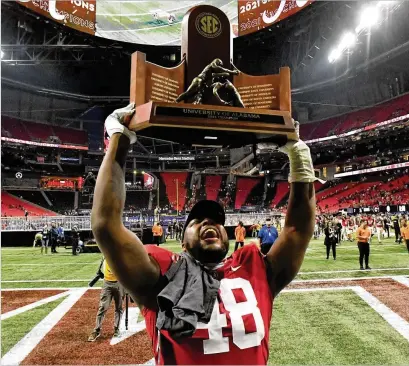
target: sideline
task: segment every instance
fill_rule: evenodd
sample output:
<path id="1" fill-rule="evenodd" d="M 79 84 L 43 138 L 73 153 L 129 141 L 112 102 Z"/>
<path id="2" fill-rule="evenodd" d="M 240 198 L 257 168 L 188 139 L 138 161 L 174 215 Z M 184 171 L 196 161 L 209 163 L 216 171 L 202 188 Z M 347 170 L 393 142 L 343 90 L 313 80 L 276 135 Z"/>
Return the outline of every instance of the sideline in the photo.
<path id="1" fill-rule="evenodd" d="M 389 267 L 391 268 L 373 268 L 370 270 L 343 270 L 323 271 L 303 272 L 298 272 L 298 275 L 318 274 L 340 273 L 363 272 L 370 273 L 370 272 L 381 271 L 385 271 L 404 270 L 408 270 L 409 272 L 409 267 L 401 267 L 393 268 Z"/>

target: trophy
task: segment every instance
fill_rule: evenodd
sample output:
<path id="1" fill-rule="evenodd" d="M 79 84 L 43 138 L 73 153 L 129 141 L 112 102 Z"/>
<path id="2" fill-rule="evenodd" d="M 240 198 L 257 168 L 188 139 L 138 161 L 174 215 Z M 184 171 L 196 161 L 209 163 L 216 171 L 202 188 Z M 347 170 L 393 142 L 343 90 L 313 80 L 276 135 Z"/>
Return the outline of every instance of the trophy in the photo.
<path id="1" fill-rule="evenodd" d="M 291 118 L 290 68 L 286 67 L 280 68 L 278 75 L 251 76 L 240 71 L 232 64 L 232 40 L 230 23 L 226 15 L 218 8 L 208 5 L 199 5 L 189 10 L 183 18 L 182 27 L 182 61 L 176 67 L 166 68 L 146 61 L 146 55 L 138 51 L 132 55 L 130 101 L 135 103 L 136 111 L 128 127 L 139 135 L 177 142 L 191 146 L 220 146 L 239 147 L 260 142 L 277 142 L 297 138 Z"/>

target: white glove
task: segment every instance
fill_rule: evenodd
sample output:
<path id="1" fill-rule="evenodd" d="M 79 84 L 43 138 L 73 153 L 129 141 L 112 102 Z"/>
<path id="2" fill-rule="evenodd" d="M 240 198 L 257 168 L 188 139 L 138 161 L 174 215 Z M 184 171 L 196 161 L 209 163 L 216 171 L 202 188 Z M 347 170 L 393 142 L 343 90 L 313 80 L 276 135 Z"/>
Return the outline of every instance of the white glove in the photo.
<path id="1" fill-rule="evenodd" d="M 312 160 L 309 147 L 300 139 L 297 141 L 288 141 L 284 146 L 280 147 L 274 144 L 261 143 L 257 145 L 257 149 L 264 150 L 268 149 L 270 150 L 275 148 L 284 153 L 289 157 L 290 163 L 290 174 L 288 179 L 289 183 L 296 182 L 310 183 L 318 180 L 315 176 Z M 293 120 L 296 133 L 299 139 L 299 122 Z"/>
<path id="2" fill-rule="evenodd" d="M 121 133 L 128 137 L 131 144 L 136 143 L 136 133 L 128 129 L 123 123 L 129 122 L 131 117 L 135 112 L 135 103 L 130 103 L 129 105 L 123 108 L 116 110 L 107 117 L 105 124 L 106 132 L 110 138 L 114 133 Z"/>

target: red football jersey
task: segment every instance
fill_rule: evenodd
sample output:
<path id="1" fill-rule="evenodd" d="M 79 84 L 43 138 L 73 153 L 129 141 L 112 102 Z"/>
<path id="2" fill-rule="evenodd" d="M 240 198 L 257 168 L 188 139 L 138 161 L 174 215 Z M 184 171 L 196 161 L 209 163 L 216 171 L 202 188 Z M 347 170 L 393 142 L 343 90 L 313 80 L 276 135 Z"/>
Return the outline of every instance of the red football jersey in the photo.
<path id="1" fill-rule="evenodd" d="M 266 267 L 263 256 L 256 245 L 250 244 L 235 252 L 223 261 L 217 270 L 220 281 L 220 287 L 209 324 L 199 323 L 193 337 L 175 341 L 166 330 L 160 332 L 156 329 L 157 309 L 144 308 L 143 313 L 145 319 L 147 331 L 151 337 L 156 364 L 160 365 L 167 364 L 205 364 L 209 365 L 216 364 L 267 364 L 269 349 L 269 333 L 273 303 L 273 296 L 267 278 Z M 175 258 L 175 254 L 165 249 L 150 245 L 145 247 L 148 253 L 155 258 L 160 266 L 162 274 L 166 273 Z"/>

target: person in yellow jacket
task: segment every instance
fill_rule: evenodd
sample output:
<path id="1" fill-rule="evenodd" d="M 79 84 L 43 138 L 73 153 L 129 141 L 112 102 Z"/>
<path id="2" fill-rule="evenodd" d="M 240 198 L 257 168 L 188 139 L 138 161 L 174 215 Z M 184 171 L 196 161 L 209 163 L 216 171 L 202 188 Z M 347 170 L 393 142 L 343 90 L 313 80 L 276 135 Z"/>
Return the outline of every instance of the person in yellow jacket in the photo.
<path id="1" fill-rule="evenodd" d="M 93 342 L 101 335 L 101 326 L 106 313 L 113 299 L 115 303 L 114 334 L 115 338 L 119 336 L 119 326 L 123 311 L 122 305 L 124 294 L 124 289 L 118 281 L 116 276 L 111 270 L 106 260 L 104 258 L 101 262 L 99 269 L 103 274 L 104 281 L 100 296 L 99 306 L 96 318 L 96 325 L 88 340 L 89 342 Z"/>

